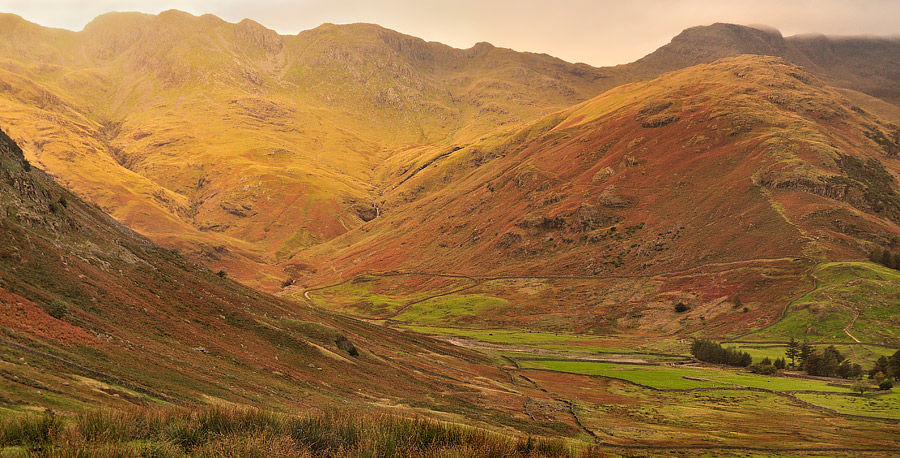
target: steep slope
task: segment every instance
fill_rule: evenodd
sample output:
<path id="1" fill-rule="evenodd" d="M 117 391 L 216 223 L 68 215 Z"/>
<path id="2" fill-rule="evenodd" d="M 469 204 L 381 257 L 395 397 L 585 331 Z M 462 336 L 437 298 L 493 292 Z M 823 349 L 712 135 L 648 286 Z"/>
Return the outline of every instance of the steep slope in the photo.
<path id="1" fill-rule="evenodd" d="M 171 10 L 157 16 L 117 13 L 101 16 L 77 33 L 47 29 L 4 14 L 0 44 L 0 119 L 22 144 L 29 158 L 130 227 L 171 248 L 177 248 L 210 266 L 227 268 L 233 276 L 272 289 L 285 275 L 270 267 L 304 247 L 333 238 L 373 216 L 379 184 L 375 170 L 389 154 L 467 139 L 583 101 L 600 90 L 600 72 L 590 66 L 569 64 L 545 55 L 523 54 L 483 44 L 463 51 L 370 25 L 325 26 L 293 36 L 281 36 L 249 20 L 232 25 L 210 15 L 199 17 Z"/>
<path id="2" fill-rule="evenodd" d="M 900 130 L 856 106 L 801 68 L 772 57 L 742 56 L 667 74 L 653 81 L 623 86 L 571 109 L 550 116 L 511 135 L 496 136 L 469 145 L 427 166 L 389 195 L 382 217 L 305 254 L 314 259 L 334 259 L 333 269 L 323 268 L 320 274 L 396 270 L 483 276 L 582 276 L 604 278 L 652 276 L 692 269 L 695 278 L 703 278 L 703 267 L 742 262 L 766 264 L 778 259 L 814 263 L 822 260 L 861 259 L 876 245 L 896 250 L 900 234 L 900 198 L 897 181 Z M 682 286 L 683 292 L 709 301 L 760 294 L 760 286 L 776 280 L 748 274 L 734 284 L 713 286 L 700 280 Z M 803 268 L 791 268 L 792 283 L 779 287 L 784 296 L 753 299 L 767 307 L 770 320 L 806 280 Z M 310 278 L 309 283 L 321 283 L 325 278 Z"/>
<path id="3" fill-rule="evenodd" d="M 46 407 L 69 414 L 99 406 L 151 405 L 161 403 L 192 405 L 223 402 L 292 410 L 348 404 L 377 409 L 388 405 L 400 412 L 433 413 L 432 409 L 455 412 L 442 418 L 510 425 L 528 416 L 508 398 L 519 396 L 502 385 L 509 378 L 477 354 L 422 337 L 396 332 L 313 310 L 268 296 L 220 277 L 150 243 L 54 183 L 38 169 L 30 167 L 15 144 L 0 133 L 0 409 L 0 414 Z M 534 425 L 530 430 L 539 433 L 544 426 Z"/>

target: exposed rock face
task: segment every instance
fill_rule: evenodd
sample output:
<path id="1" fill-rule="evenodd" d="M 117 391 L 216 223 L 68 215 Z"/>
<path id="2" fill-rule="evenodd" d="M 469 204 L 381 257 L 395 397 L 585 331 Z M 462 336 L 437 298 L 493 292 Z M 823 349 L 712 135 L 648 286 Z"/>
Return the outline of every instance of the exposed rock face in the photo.
<path id="1" fill-rule="evenodd" d="M 282 51 L 284 45 L 282 37 L 274 31 L 263 26 L 256 22 L 249 19 L 244 19 L 234 27 L 235 34 L 239 39 L 265 51 L 272 54 L 276 54 Z"/>

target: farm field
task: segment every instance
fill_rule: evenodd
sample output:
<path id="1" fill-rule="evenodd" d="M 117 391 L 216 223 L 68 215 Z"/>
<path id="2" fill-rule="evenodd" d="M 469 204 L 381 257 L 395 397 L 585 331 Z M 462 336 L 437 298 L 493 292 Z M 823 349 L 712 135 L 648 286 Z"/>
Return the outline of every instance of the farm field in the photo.
<path id="1" fill-rule="evenodd" d="M 811 390 L 846 393 L 850 391 L 848 386 L 834 386 L 822 381 L 798 379 L 790 377 L 772 377 L 739 372 L 734 370 L 700 367 L 673 367 L 658 365 L 633 365 L 599 362 L 575 361 L 536 361 L 524 359 L 518 361 L 523 368 L 536 368 L 589 375 L 598 375 L 613 378 L 621 379 L 652 388 L 665 389 L 724 388 L 760 388 L 775 391 Z"/>

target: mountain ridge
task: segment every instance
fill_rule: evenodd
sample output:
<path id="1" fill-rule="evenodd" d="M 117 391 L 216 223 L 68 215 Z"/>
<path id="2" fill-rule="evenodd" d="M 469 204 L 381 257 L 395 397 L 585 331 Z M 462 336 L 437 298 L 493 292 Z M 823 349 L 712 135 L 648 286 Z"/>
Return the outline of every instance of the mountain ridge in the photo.
<path id="1" fill-rule="evenodd" d="M 632 64 L 600 69 L 482 43 L 465 50 L 423 40 L 371 24 L 325 25 L 293 35 L 280 35 L 251 20 L 232 24 L 210 15 L 196 16 L 174 10 L 158 15 L 115 13 L 98 17 L 79 32 L 50 30 L 7 15 L 1 20 L 13 23 L 0 47 L 0 95 L 3 120 L 35 163 L 130 227 L 215 269 L 227 269 L 236 279 L 273 291 L 298 267 L 287 261 L 297 253 L 356 229 L 391 206 L 394 190 L 428 164 L 496 132 L 513 131 L 552 112 L 563 110 L 621 84 L 653 78 L 664 72 L 745 51 L 782 53 L 831 83 L 892 100 L 891 77 L 881 71 L 867 80 L 841 66 L 823 66 L 807 58 L 791 40 L 773 32 L 727 24 L 690 28 L 656 52 Z M 878 101 L 859 96 L 854 99 L 865 108 L 888 114 Z M 893 52 L 893 40 L 864 57 Z M 818 49 L 814 40 L 805 49 Z"/>

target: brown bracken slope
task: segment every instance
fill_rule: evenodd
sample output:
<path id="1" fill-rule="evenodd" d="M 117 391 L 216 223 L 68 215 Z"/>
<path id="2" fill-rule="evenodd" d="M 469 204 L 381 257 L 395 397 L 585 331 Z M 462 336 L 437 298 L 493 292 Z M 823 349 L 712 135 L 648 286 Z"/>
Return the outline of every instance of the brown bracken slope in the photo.
<path id="1" fill-rule="evenodd" d="M 132 405 L 233 403 L 296 411 L 342 405 L 416 413 L 448 412 L 441 418 L 492 425 L 521 423 L 527 417 L 513 400 L 518 395 L 498 384 L 509 378 L 479 354 L 424 337 L 394 331 L 322 312 L 262 294 L 198 266 L 132 232 L 56 184 L 41 171 L 28 165 L 17 145 L 0 132 L 0 416 L 10 411 L 41 407 L 69 414 L 100 406 L 123 408 Z M 539 434 L 544 426 L 536 425 L 530 430 Z"/>
<path id="2" fill-rule="evenodd" d="M 347 276 L 366 271 L 440 272 L 482 276 L 643 276 L 697 269 L 728 263 L 792 260 L 809 264 L 826 260 L 862 259 L 876 246 L 899 249 L 900 198 L 896 176 L 900 168 L 900 129 L 865 111 L 806 71 L 779 58 L 746 55 L 670 73 L 654 80 L 622 86 L 577 106 L 542 119 L 511 134 L 493 136 L 474 142 L 431 163 L 388 194 L 382 217 L 300 255 L 315 259 L 331 259 L 310 282 L 319 283 L 341 271 Z M 708 281 L 683 288 L 701 296 L 724 297 L 752 293 L 754 285 L 738 284 L 714 289 Z M 782 299 L 766 298 L 767 307 L 783 307 L 790 296 L 786 290 Z M 796 282 L 806 281 L 802 268 L 794 272 Z M 796 283 L 785 287 L 795 295 Z"/>

